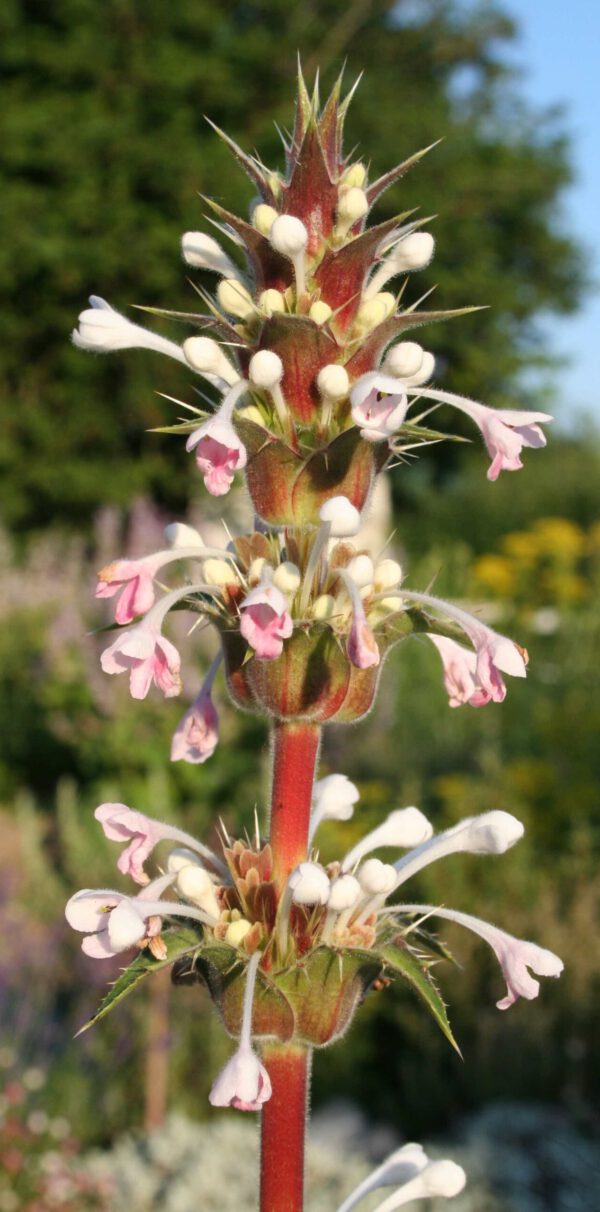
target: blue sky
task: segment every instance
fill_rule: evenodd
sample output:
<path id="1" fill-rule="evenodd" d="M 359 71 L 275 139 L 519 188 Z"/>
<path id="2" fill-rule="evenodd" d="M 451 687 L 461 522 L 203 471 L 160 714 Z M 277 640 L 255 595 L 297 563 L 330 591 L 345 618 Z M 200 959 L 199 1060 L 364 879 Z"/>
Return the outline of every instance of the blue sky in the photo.
<path id="1" fill-rule="evenodd" d="M 569 4 L 556 0 L 502 0 L 502 7 L 516 19 L 520 28 L 520 40 L 510 51 L 510 59 L 522 69 L 521 91 L 536 107 L 563 103 L 566 111 L 566 128 L 572 140 L 572 156 L 577 179 L 564 197 L 564 219 L 586 246 L 591 272 L 596 280 L 596 286 L 586 300 L 580 313 L 568 319 L 553 319 L 547 326 L 553 348 L 570 356 L 572 366 L 560 374 L 558 386 L 563 426 L 572 412 L 589 411 L 600 420 L 600 9 L 600 0 L 572 0 Z"/>

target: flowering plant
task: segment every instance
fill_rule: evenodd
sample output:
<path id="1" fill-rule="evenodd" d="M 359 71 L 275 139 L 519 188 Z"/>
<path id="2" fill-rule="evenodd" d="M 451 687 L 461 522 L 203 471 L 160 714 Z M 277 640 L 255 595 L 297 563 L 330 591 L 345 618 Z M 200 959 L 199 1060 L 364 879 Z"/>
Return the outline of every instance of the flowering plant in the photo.
<path id="1" fill-rule="evenodd" d="M 523 827 L 510 813 L 497 811 L 471 817 L 438 835 L 416 806 L 399 808 L 340 859 L 323 867 L 314 840 L 323 819 L 349 820 L 359 793 L 344 775 L 315 779 L 322 725 L 357 721 L 371 709 L 384 659 L 392 646 L 419 632 L 433 643 L 441 659 L 450 705 L 482 707 L 507 695 L 503 674 L 525 677 L 527 653 L 462 607 L 406 585 L 397 561 L 372 553 L 359 534 L 376 478 L 406 453 L 448 436 L 424 424 L 433 408 L 448 404 L 468 415 L 479 429 L 490 457 L 489 479 L 521 467 L 522 448 L 543 446 L 546 414 L 496 409 L 433 387 L 434 358 L 406 335 L 419 325 L 468 312 L 427 311 L 402 302 L 408 275 L 426 266 L 434 252 L 434 239 L 409 212 L 370 227 L 366 220 L 376 199 L 424 155 L 419 152 L 371 184 L 364 163 L 344 157 L 341 138 L 350 96 L 342 101 L 339 81 L 322 109 L 300 76 L 295 125 L 286 149 L 286 175 L 269 170 L 221 134 L 260 192 L 248 222 L 208 200 L 211 226 L 233 245 L 229 254 L 211 233 L 187 232 L 182 244 L 185 262 L 219 276 L 215 296 L 202 291 L 204 314 L 160 312 L 201 330 L 178 345 L 133 323 L 96 296 L 80 317 L 74 344 L 98 352 L 140 347 L 167 354 L 195 372 L 219 395 L 215 410 L 182 403 L 187 415 L 169 430 L 185 436 L 209 494 L 223 496 L 242 472 L 256 515 L 254 532 L 233 537 L 225 548 L 207 547 L 198 531 L 178 523 L 168 528 L 166 549 L 135 560 L 119 558 L 100 571 L 97 597 L 115 599 L 116 632 L 101 659 L 107 675 L 128 674 L 132 698 L 144 699 L 153 684 L 168 698 L 182 692 L 181 657 L 162 629 L 173 609 L 213 624 L 220 645 L 199 695 L 175 730 L 171 758 L 202 764 L 218 743 L 218 718 L 211 692 L 221 663 L 233 703 L 269 718 L 272 740 L 272 793 L 268 826 L 255 825 L 253 840 L 222 837 L 222 852 L 123 803 L 102 804 L 95 814 L 108 839 L 124 844 L 117 867 L 139 887 L 136 893 L 86 888 L 71 897 L 66 911 L 87 955 L 97 959 L 138 951 L 91 1020 L 99 1020 L 148 973 L 171 964 L 174 983 L 204 981 L 237 1048 L 210 1091 L 212 1104 L 262 1112 L 261 1212 L 297 1212 L 303 1207 L 303 1148 L 310 1053 L 342 1036 L 367 993 L 397 979 L 410 985 L 456 1048 L 432 967 L 445 950 L 428 928 L 432 916 L 454 921 L 481 936 L 498 958 L 508 988 L 498 1008 L 538 995 L 538 976 L 559 976 L 563 963 L 550 952 L 461 911 L 397 900 L 399 889 L 424 866 L 451 853 L 502 854 L 522 837 Z M 338 1210 L 344 1212 L 381 1184 L 395 1187 L 378 1211 L 388 1212 L 415 1198 L 456 1195 L 466 1179 L 454 1162 L 430 1162 L 418 1145 L 407 1145 L 384 1164 Z M 166 569 L 175 569 L 181 580 L 170 588 L 161 584 Z M 152 873 L 155 847 L 170 846 Z M 400 276 L 404 281 L 396 294 L 385 288 Z M 373 852 L 392 849 L 391 863 Z"/>

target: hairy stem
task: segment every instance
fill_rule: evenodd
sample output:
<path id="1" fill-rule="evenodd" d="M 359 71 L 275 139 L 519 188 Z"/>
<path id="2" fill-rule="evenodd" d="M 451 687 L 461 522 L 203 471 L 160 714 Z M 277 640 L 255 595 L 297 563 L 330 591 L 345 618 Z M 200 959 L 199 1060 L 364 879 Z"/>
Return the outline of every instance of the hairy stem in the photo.
<path id="1" fill-rule="evenodd" d="M 260 1212 L 303 1212 L 304 1166 L 304 1150 L 311 1051 L 300 1044 L 268 1044 L 263 1047 L 263 1061 L 268 1071 L 272 1085 L 272 1097 L 262 1108 Z"/>
<path id="2" fill-rule="evenodd" d="M 273 775 L 270 830 L 270 840 L 273 851 L 274 877 L 281 891 L 291 872 L 307 855 L 312 791 L 320 738 L 320 727 L 311 723 L 277 721 L 273 728 Z"/>

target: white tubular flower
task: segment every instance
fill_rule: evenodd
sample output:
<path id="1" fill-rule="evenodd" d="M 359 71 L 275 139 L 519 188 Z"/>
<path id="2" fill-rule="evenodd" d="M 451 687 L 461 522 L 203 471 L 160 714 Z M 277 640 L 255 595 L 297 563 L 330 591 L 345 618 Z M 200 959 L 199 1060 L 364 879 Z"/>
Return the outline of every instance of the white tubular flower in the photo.
<path id="1" fill-rule="evenodd" d="M 346 566 L 345 571 L 357 587 L 361 590 L 372 587 L 374 576 L 374 567 L 371 558 L 365 554 L 361 554 L 352 558 Z"/>
<path id="2" fill-rule="evenodd" d="M 195 370 L 205 375 L 209 374 L 217 377 L 223 381 L 224 385 L 231 386 L 240 381 L 242 377 L 239 372 L 232 364 L 216 341 L 209 337 L 197 336 L 186 339 L 183 345 L 183 353 L 190 366 Z"/>
<path id="3" fill-rule="evenodd" d="M 407 273 L 424 268 L 432 258 L 435 246 L 434 238 L 428 232 L 412 232 L 405 236 L 392 247 L 388 254 L 374 274 L 364 293 L 367 299 L 373 298 L 386 284 L 393 277 L 401 273 Z"/>
<path id="4" fill-rule="evenodd" d="M 379 859 L 371 858 L 361 865 L 356 872 L 356 877 L 364 893 L 369 897 L 378 896 L 386 896 L 395 888 L 397 875 L 394 865 L 384 863 Z"/>
<path id="5" fill-rule="evenodd" d="M 414 388 L 422 385 L 428 382 L 432 377 L 435 371 L 435 360 L 433 355 L 429 351 L 424 351 L 421 367 L 419 371 L 410 376 L 405 376 L 403 380 L 405 386 Z"/>
<path id="6" fill-rule="evenodd" d="M 280 421 L 283 427 L 286 426 L 288 414 L 281 386 L 284 370 L 283 362 L 277 354 L 269 350 L 265 349 L 257 352 L 250 360 L 248 372 L 249 379 L 252 384 L 260 389 L 268 391 L 272 398 Z"/>
<path id="7" fill-rule="evenodd" d="M 261 293 L 258 299 L 259 307 L 269 316 L 278 313 L 285 313 L 285 300 L 283 295 L 280 291 L 270 288 Z"/>
<path id="8" fill-rule="evenodd" d="M 216 240 L 210 235 L 200 232 L 185 232 L 181 242 L 183 258 L 189 264 L 197 268 L 204 269 L 230 279 L 240 278 L 240 270 L 224 251 Z"/>
<path id="9" fill-rule="evenodd" d="M 465 1172 L 460 1166 L 449 1160 L 431 1161 L 413 1178 L 374 1209 L 374 1212 L 394 1212 L 398 1208 L 414 1201 L 422 1199 L 453 1198 L 463 1190 L 467 1181 Z"/>
<path id="10" fill-rule="evenodd" d="M 347 821 L 353 816 L 354 806 L 360 797 L 359 789 L 344 775 L 340 774 L 332 774 L 315 782 L 312 797 L 312 809 L 309 833 L 309 845 L 319 825 L 325 820 Z"/>
<path id="11" fill-rule="evenodd" d="M 326 400 L 337 401 L 347 396 L 349 391 L 349 378 L 347 372 L 343 366 L 336 364 L 328 364 L 321 369 L 317 377 L 317 387 L 321 396 Z"/>
<path id="12" fill-rule="evenodd" d="M 265 237 L 269 236 L 274 223 L 278 216 L 277 210 L 269 205 L 264 203 L 259 203 L 252 212 L 252 225 Z"/>
<path id="13" fill-rule="evenodd" d="M 165 527 L 164 533 L 165 539 L 170 547 L 175 549 L 180 548 L 190 548 L 197 547 L 201 550 L 204 546 L 204 541 L 201 535 L 195 528 L 184 523 L 171 523 Z"/>
<path id="14" fill-rule="evenodd" d="M 291 215 L 281 215 L 274 222 L 270 230 L 269 239 L 271 244 L 274 249 L 291 260 L 293 264 L 296 281 L 296 289 L 298 297 L 305 292 L 305 251 L 308 241 L 308 232 L 301 220 Z"/>
<path id="15" fill-rule="evenodd" d="M 418 808 L 412 806 L 392 811 L 382 824 L 365 836 L 342 860 L 342 871 L 351 870 L 365 855 L 380 847 L 415 848 L 432 838 L 433 830 L 432 825 Z"/>
<path id="16" fill-rule="evenodd" d="M 252 1048 L 251 1042 L 253 999 L 258 968 L 262 957 L 260 952 L 256 952 L 248 962 L 242 1016 L 242 1026 L 238 1048 L 217 1077 L 210 1091 L 209 1100 L 213 1106 L 229 1106 L 246 1111 L 257 1111 L 271 1096 L 272 1090 L 268 1072 Z"/>
<path id="17" fill-rule="evenodd" d="M 328 304 L 321 300 L 316 300 L 311 306 L 309 310 L 309 318 L 315 323 L 320 326 L 324 324 L 330 319 L 333 314 L 333 310 Z"/>
<path id="18" fill-rule="evenodd" d="M 340 192 L 337 210 L 337 221 L 335 229 L 335 234 L 338 239 L 344 239 L 353 226 L 368 213 L 369 205 L 367 196 L 363 189 L 357 186 L 352 186 Z"/>
<path id="19" fill-rule="evenodd" d="M 72 342 L 77 348 L 92 352 L 105 353 L 134 348 L 148 349 L 164 354 L 181 362 L 186 363 L 185 355 L 179 345 L 134 323 L 117 311 L 101 297 L 91 295 L 89 299 L 91 307 L 80 314 L 78 320 L 79 327 L 72 331 Z"/>
<path id="20" fill-rule="evenodd" d="M 328 537 L 339 538 L 350 537 L 356 534 L 360 528 L 360 513 L 347 497 L 339 495 L 330 498 L 324 503 L 319 512 L 319 516 L 322 522 L 330 527 Z"/>
<path id="21" fill-rule="evenodd" d="M 348 1212 L 362 1199 L 376 1189 L 383 1186 L 395 1186 L 409 1181 L 422 1171 L 428 1163 L 428 1158 L 422 1147 L 415 1143 L 408 1143 L 395 1151 L 356 1187 L 336 1212 Z"/>
<path id="22" fill-rule="evenodd" d="M 287 886 L 291 894 L 292 902 L 299 905 L 323 905 L 327 903 L 330 891 L 330 880 L 325 870 L 320 864 L 312 862 L 302 862 L 290 875 Z"/>
<path id="23" fill-rule="evenodd" d="M 302 578 L 299 567 L 290 561 L 283 561 L 276 569 L 273 575 L 273 584 L 286 595 L 292 595 L 296 593 L 300 586 Z"/>
<path id="24" fill-rule="evenodd" d="M 244 319 L 256 311 L 256 307 L 252 297 L 245 285 L 237 279 L 231 278 L 224 278 L 219 283 L 217 289 L 217 299 L 224 311 L 237 318 Z"/>
<path id="25" fill-rule="evenodd" d="M 195 863 L 182 866 L 177 874 L 176 885 L 177 892 L 187 900 L 201 908 L 209 917 L 218 920 L 220 916 L 220 907 L 216 897 L 213 883 L 206 869 Z"/>
<path id="26" fill-rule="evenodd" d="M 398 874 L 397 879 L 397 886 L 403 883 L 417 872 L 434 861 L 453 853 L 494 854 L 503 854 L 523 836 L 524 828 L 521 822 L 511 814 L 501 811 L 492 811 L 476 817 L 467 818 L 455 826 L 435 836 L 418 846 L 408 855 L 397 861 L 394 865 Z"/>
<path id="27" fill-rule="evenodd" d="M 402 911 L 437 916 L 456 923 L 470 930 L 486 941 L 495 953 L 507 984 L 507 995 L 496 1003 L 498 1009 L 506 1010 L 521 997 L 531 1001 L 538 996 L 540 985 L 530 974 L 529 968 L 538 976 L 559 977 L 564 967 L 562 960 L 552 952 L 526 940 L 521 940 L 478 918 L 453 910 L 424 905 L 402 905 Z"/>
<path id="28" fill-rule="evenodd" d="M 382 371 L 403 379 L 419 372 L 422 366 L 424 354 L 424 350 L 418 343 L 410 341 L 402 341 L 392 347 L 386 356 L 382 365 Z"/>

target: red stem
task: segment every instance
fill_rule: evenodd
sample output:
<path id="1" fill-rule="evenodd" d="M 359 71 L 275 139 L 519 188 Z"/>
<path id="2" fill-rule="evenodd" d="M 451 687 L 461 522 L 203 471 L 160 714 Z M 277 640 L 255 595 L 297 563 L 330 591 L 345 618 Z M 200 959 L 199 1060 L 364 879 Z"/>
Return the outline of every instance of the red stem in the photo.
<path id="1" fill-rule="evenodd" d="M 263 1047 L 262 1054 L 272 1085 L 272 1096 L 263 1106 L 261 1114 L 262 1128 L 260 1212 L 302 1212 L 304 1181 L 304 1143 L 307 1112 L 310 1051 L 301 1045 L 268 1044 Z"/>
<path id="2" fill-rule="evenodd" d="M 320 729 L 318 725 L 304 722 L 289 722 L 277 721 L 273 729 L 273 779 L 270 830 L 270 840 L 273 851 L 273 877 L 282 890 L 291 871 L 307 857 L 307 845 L 314 774 L 320 739 Z"/>

